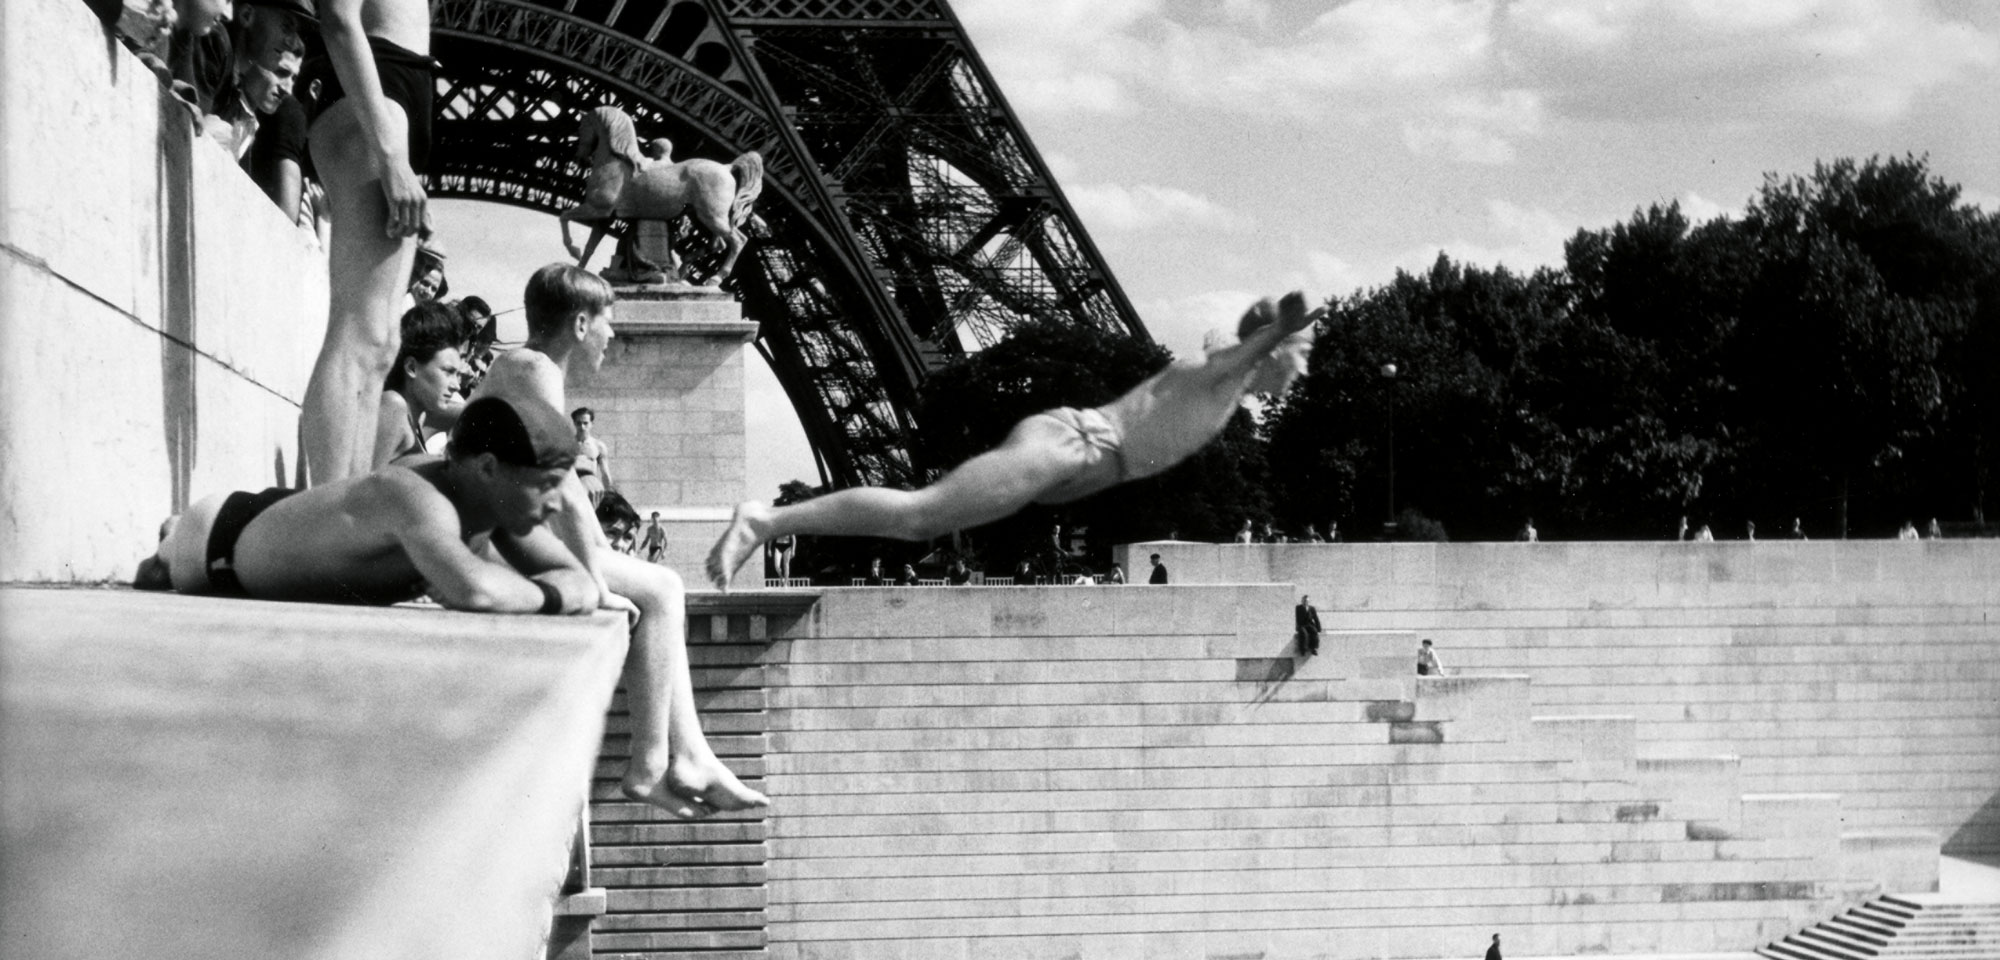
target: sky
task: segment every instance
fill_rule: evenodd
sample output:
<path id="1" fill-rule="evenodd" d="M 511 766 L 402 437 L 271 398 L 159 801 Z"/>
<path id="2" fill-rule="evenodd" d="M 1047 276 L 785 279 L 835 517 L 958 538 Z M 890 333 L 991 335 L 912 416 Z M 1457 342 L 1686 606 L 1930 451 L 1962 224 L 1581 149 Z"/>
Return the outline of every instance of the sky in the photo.
<path id="1" fill-rule="evenodd" d="M 1183 356 L 1198 350 L 1203 331 L 1228 324 L 1254 299 L 1300 287 L 1317 299 L 1350 294 L 1428 265 L 1442 251 L 1458 261 L 1523 270 L 1560 263 L 1563 242 L 1578 230 L 1606 227 L 1651 204 L 1677 202 L 1696 220 L 1740 212 L 1768 174 L 1807 175 L 1817 160 L 1927 154 L 1933 171 L 1987 210 L 2000 211 L 2000 1 L 1975 0 L 952 0 L 969 36 L 1154 338 Z M 527 272 L 563 255 L 554 218 L 485 204 L 441 201 L 438 218 L 451 251 L 453 296 L 477 292 L 501 309 L 517 305 Z M 751 491 L 767 496 L 786 478 L 817 480 L 802 432 L 775 380 L 751 357 L 751 449 L 778 451 L 751 464 Z"/>

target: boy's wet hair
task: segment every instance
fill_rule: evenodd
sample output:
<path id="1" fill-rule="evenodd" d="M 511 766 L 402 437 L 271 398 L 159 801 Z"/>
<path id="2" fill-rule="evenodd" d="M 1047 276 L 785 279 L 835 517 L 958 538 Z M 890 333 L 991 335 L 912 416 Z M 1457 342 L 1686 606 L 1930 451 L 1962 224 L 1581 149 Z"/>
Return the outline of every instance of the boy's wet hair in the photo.
<path id="1" fill-rule="evenodd" d="M 452 433 L 449 455 L 452 460 L 466 459 L 489 452 L 500 462 L 511 466 L 542 469 L 573 467 L 577 451 L 573 428 L 558 410 L 539 400 L 522 398 L 511 401 L 490 396 L 475 401 L 466 407 Z"/>
<path id="2" fill-rule="evenodd" d="M 541 337 L 555 333 L 578 312 L 593 315 L 615 303 L 616 295 L 610 284 L 598 276 L 569 264 L 551 263 L 534 272 L 525 286 L 523 304 L 530 337 Z"/>

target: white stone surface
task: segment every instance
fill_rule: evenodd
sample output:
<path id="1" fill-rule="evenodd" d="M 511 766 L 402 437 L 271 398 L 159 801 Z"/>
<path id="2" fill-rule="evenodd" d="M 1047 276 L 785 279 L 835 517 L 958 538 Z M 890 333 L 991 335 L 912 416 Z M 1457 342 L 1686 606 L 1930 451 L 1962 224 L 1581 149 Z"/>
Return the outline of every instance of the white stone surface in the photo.
<path id="1" fill-rule="evenodd" d="M 193 137 L 184 113 L 164 96 L 154 76 L 104 34 L 86 7 L 72 0 L 11 0 L 0 7 L 0 402 L 6 422 L 1 448 L 0 581 L 91 581 L 129 577 L 138 559 L 151 552 L 159 522 L 189 501 L 225 489 L 256 489 L 290 480 L 295 468 L 297 405 L 325 327 L 325 256 L 310 233 L 293 228 L 222 151 Z"/>

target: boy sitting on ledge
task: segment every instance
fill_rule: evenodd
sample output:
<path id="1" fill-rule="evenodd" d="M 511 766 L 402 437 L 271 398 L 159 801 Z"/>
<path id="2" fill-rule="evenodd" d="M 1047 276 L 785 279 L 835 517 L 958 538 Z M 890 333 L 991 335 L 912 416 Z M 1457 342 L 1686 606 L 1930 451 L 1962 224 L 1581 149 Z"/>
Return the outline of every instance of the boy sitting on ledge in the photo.
<path id="1" fill-rule="evenodd" d="M 1157 475 L 1194 454 L 1221 432 L 1248 393 L 1282 393 L 1304 368 L 1323 309 L 1307 312 L 1303 295 L 1295 290 L 1276 303 L 1263 299 L 1243 315 L 1238 327 L 1238 342 L 1228 346 L 1211 345 L 1204 361 L 1171 364 L 1107 406 L 1084 410 L 1062 407 L 1035 414 L 1017 423 L 1000 447 L 964 462 L 929 487 L 913 491 L 858 486 L 781 508 L 755 500 L 738 505 L 730 524 L 708 555 L 706 573 L 723 590 L 736 570 L 767 540 L 801 534 L 870 536 L 919 541 L 1001 519 L 1033 503 L 1070 503 L 1124 482 Z"/>
<path id="2" fill-rule="evenodd" d="M 550 519 L 550 526 L 604 591 L 632 599 L 639 613 L 624 681 L 634 723 L 633 761 L 621 785 L 627 797 L 677 810 L 676 804 L 686 803 L 684 816 L 767 805 L 768 799 L 741 782 L 713 753 L 701 729 L 695 706 L 685 639 L 685 587 L 676 571 L 614 550 L 598 522 L 583 484 L 573 471 L 561 480 L 560 508 Z M 522 294 L 529 335 L 525 345 L 497 358 L 472 396 L 566 410 L 566 374 L 578 362 L 597 370 L 614 333 L 611 323 L 616 295 L 606 280 L 572 265 L 553 262 L 535 271 Z M 642 736 L 638 728 L 661 727 L 661 736 Z"/>
<path id="3" fill-rule="evenodd" d="M 299 491 L 278 489 L 211 496 L 166 522 L 157 554 L 140 563 L 135 588 L 295 601 L 390 604 L 428 593 L 446 608 L 480 612 L 579 614 L 602 608 L 633 612 L 633 603 L 606 592 L 545 523 L 558 509 L 563 482 L 572 472 L 576 444 L 570 420 L 553 407 L 530 400 L 486 398 L 467 405 L 452 435 L 448 456 Z M 686 818 L 754 804 L 729 792 L 691 787 L 706 770 L 673 768 L 664 712 L 649 711 L 644 690 L 669 688 L 673 678 L 653 675 L 674 665 L 671 656 L 662 661 L 635 630 L 626 670 L 633 701 L 633 759 L 625 774 L 626 793 Z M 683 651 L 679 682 L 688 682 Z M 736 784 L 759 803 L 763 797 Z"/>

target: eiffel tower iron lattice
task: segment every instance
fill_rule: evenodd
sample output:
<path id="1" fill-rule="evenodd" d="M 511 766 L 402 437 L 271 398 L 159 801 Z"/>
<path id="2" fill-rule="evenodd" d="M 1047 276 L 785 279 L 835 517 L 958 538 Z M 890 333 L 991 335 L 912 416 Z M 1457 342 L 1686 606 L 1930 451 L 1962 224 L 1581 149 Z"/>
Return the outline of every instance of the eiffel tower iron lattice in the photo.
<path id="1" fill-rule="evenodd" d="M 1088 326 L 1146 339 L 1146 331 L 944 0 L 439 0 L 433 5 L 434 53 L 442 64 L 430 187 L 434 196 L 482 199 L 556 212 L 580 200 L 585 169 L 573 152 L 580 115 L 609 102 L 632 114 L 643 138 L 666 136 L 676 157 L 727 159 L 752 148 L 766 157 L 766 190 L 750 228 L 751 244 L 729 282 L 760 329 L 757 342 L 798 412 L 825 481 L 920 486 L 930 473 L 910 455 L 918 389 L 929 372 L 1031 320 Z M 674 242 L 680 255 L 705 269 L 716 260 L 703 238 L 689 231 Z"/>

